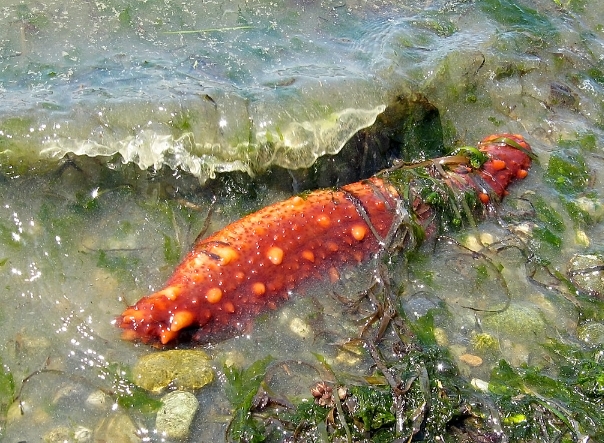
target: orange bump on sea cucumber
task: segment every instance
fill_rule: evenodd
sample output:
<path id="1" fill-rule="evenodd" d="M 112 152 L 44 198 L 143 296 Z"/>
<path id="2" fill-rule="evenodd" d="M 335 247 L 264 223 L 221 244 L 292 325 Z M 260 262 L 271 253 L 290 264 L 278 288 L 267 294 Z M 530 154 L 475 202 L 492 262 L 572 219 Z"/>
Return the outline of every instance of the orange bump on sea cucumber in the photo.
<path id="1" fill-rule="evenodd" d="M 167 330 L 162 330 L 160 333 L 160 340 L 162 344 L 166 344 L 177 337 L 178 335 L 178 331 L 174 331 L 165 329 Z"/>
<path id="2" fill-rule="evenodd" d="M 304 259 L 310 262 L 314 262 L 315 261 L 315 257 L 313 252 L 309 250 L 303 250 L 301 254 Z"/>
<path id="3" fill-rule="evenodd" d="M 122 315 L 123 319 L 127 322 L 134 323 L 138 321 L 143 320 L 145 316 L 145 313 L 139 310 L 132 308 L 128 308 L 128 309 L 124 311 Z"/>
<path id="4" fill-rule="evenodd" d="M 266 287 L 263 283 L 259 282 L 257 282 L 252 285 L 252 291 L 256 296 L 260 296 L 264 294 L 266 291 Z"/>
<path id="5" fill-rule="evenodd" d="M 124 329 L 121 335 L 122 340 L 133 341 L 139 338 L 139 335 L 137 331 L 130 329 Z"/>
<path id="6" fill-rule="evenodd" d="M 292 206 L 295 208 L 301 208 L 304 204 L 305 200 L 301 197 L 300 196 L 296 196 L 291 199 Z"/>
<path id="7" fill-rule="evenodd" d="M 215 245 L 208 251 L 216 255 L 221 258 L 221 265 L 226 265 L 232 261 L 237 259 L 239 256 L 238 252 L 234 248 L 230 246 L 222 245 Z"/>
<path id="8" fill-rule="evenodd" d="M 284 251 L 280 248 L 276 246 L 274 246 L 268 249 L 266 256 L 269 260 L 269 261 L 275 265 L 279 265 L 283 262 Z"/>
<path id="9" fill-rule="evenodd" d="M 496 171 L 502 170 L 506 168 L 506 162 L 502 160 L 497 159 L 493 159 L 492 162 L 493 169 Z"/>
<path id="10" fill-rule="evenodd" d="M 194 321 L 195 317 L 193 313 L 189 311 L 179 311 L 173 314 L 170 326 L 170 330 L 174 331 L 178 331 L 182 329 L 192 325 Z"/>
<path id="11" fill-rule="evenodd" d="M 363 225 L 357 224 L 358 225 L 354 225 L 351 229 L 351 233 L 354 239 L 358 241 L 360 241 L 364 239 L 367 232 L 367 228 Z"/>
<path id="12" fill-rule="evenodd" d="M 331 222 L 330 218 L 327 215 L 323 214 L 321 215 L 319 215 L 316 220 L 317 222 L 321 227 L 326 228 L 330 226 Z"/>
<path id="13" fill-rule="evenodd" d="M 340 279 L 340 275 L 338 271 L 335 267 L 331 267 L 328 271 L 329 278 L 331 282 L 331 283 L 335 283 Z"/>
<path id="14" fill-rule="evenodd" d="M 336 242 L 330 241 L 326 243 L 325 246 L 327 250 L 333 252 L 337 252 L 339 249 L 339 247 Z"/>
<path id="15" fill-rule="evenodd" d="M 222 299 L 223 293 L 221 289 L 217 287 L 213 287 L 208 290 L 206 294 L 206 300 L 210 303 L 214 304 L 219 302 Z"/>
<path id="16" fill-rule="evenodd" d="M 172 301 L 176 299 L 181 292 L 181 288 L 178 286 L 168 286 L 168 287 L 156 293 L 159 296 L 163 295 L 164 296 L 168 299 Z"/>

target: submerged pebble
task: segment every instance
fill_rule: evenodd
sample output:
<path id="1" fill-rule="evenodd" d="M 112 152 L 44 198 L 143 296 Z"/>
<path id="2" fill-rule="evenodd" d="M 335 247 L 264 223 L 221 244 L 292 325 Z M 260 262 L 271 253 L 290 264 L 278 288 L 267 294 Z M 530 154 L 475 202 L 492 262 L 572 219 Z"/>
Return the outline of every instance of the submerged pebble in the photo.
<path id="1" fill-rule="evenodd" d="M 160 392 L 169 386 L 182 390 L 196 390 L 212 382 L 214 378 L 210 357 L 204 351 L 190 350 L 170 350 L 146 355 L 139 360 L 133 369 L 134 383 L 138 386 L 152 392 Z"/>
<path id="2" fill-rule="evenodd" d="M 117 443 L 139 443 L 143 441 L 138 434 L 137 429 L 129 416 L 123 413 L 117 413 L 119 414 L 112 415 L 101 420 L 94 433 L 94 443 L 102 443 L 106 442 Z"/>
<path id="3" fill-rule="evenodd" d="M 78 426 L 74 429 L 66 426 L 60 426 L 55 428 L 54 428 L 48 432 L 43 436 L 43 441 L 46 443 L 63 443 L 67 441 L 77 443 L 86 443 L 92 441 L 92 431 L 89 429 L 82 426 Z"/>
<path id="4" fill-rule="evenodd" d="M 471 381 L 471 385 L 477 389 L 483 392 L 488 392 L 489 390 L 489 383 L 486 381 L 477 378 L 473 378 Z"/>
<path id="5" fill-rule="evenodd" d="M 465 353 L 467 354 L 463 354 L 459 357 L 460 361 L 466 364 L 471 367 L 477 367 L 483 364 L 483 359 L 479 356 L 471 354 Z"/>
<path id="6" fill-rule="evenodd" d="M 309 326 L 300 318 L 296 317 L 291 321 L 289 326 L 291 331 L 297 335 L 302 338 L 306 338 L 310 335 L 311 331 Z"/>
<path id="7" fill-rule="evenodd" d="M 112 403 L 111 398 L 101 390 L 98 390 L 93 392 L 87 397 L 86 401 L 86 405 L 92 408 L 101 410 L 105 410 L 109 408 Z"/>
<path id="8" fill-rule="evenodd" d="M 179 439 L 184 439 L 188 437 L 190 426 L 199 406 L 198 400 L 192 393 L 184 391 L 174 391 L 165 395 L 162 399 L 162 405 L 157 414 L 156 419 L 156 428 L 157 432 L 170 438 Z"/>

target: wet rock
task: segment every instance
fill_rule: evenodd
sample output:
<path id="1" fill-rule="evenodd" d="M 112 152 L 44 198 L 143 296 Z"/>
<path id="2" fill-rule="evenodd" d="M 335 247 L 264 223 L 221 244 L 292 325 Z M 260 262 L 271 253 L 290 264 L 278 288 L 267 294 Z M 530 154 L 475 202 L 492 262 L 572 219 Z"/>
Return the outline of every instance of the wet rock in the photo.
<path id="1" fill-rule="evenodd" d="M 24 361 L 28 361 L 30 367 L 49 367 L 46 363 L 51 347 L 51 343 L 46 336 L 36 335 L 24 330 L 24 331 L 17 333 L 15 337 L 15 349 Z M 56 359 L 57 361 L 50 362 L 54 365 L 53 369 L 62 369 L 60 359 Z"/>
<path id="2" fill-rule="evenodd" d="M 35 354 L 44 352 L 51 347 L 51 343 L 47 337 L 32 335 L 30 335 L 24 332 L 21 332 L 16 335 L 15 343 L 21 353 L 28 353 Z"/>
<path id="3" fill-rule="evenodd" d="M 94 433 L 94 443 L 104 443 L 108 442 L 117 443 L 141 443 L 142 441 L 133 422 L 128 415 L 121 413 L 112 415 L 102 420 L 99 424 Z"/>
<path id="4" fill-rule="evenodd" d="M 342 364 L 351 367 L 358 365 L 361 359 L 357 356 L 349 352 L 345 351 L 341 351 L 336 354 L 335 360 L 338 364 Z"/>
<path id="5" fill-rule="evenodd" d="M 84 388 L 80 385 L 74 383 L 66 382 L 56 391 L 52 399 L 52 405 L 60 405 L 68 403 L 72 403 L 79 400 L 83 396 L 85 392 Z"/>
<path id="6" fill-rule="evenodd" d="M 27 400 L 17 400 L 10 405 L 6 414 L 6 424 L 9 425 L 21 421 L 26 414 L 29 416 L 33 411 L 31 403 Z M 41 422 L 47 421 L 44 417 Z"/>
<path id="7" fill-rule="evenodd" d="M 604 297 L 604 258 L 598 254 L 576 254 L 570 259 L 568 267 L 568 275 L 572 282 L 581 290 L 593 296 L 601 298 Z"/>
<path id="8" fill-rule="evenodd" d="M 213 381 L 214 375 L 209 356 L 204 351 L 190 350 L 170 350 L 144 356 L 138 361 L 133 370 L 134 382 L 137 386 L 152 392 L 160 392 L 169 386 L 182 390 L 196 390 Z"/>
<path id="9" fill-rule="evenodd" d="M 188 437 L 190 426 L 199 406 L 198 400 L 192 393 L 184 391 L 176 391 L 166 394 L 162 399 L 162 405 L 157 414 L 156 419 L 156 428 L 157 432 L 170 438 L 177 439 L 184 439 Z"/>
<path id="10" fill-rule="evenodd" d="M 477 378 L 473 378 L 471 381 L 471 385 L 477 389 L 483 392 L 489 392 L 489 383 L 486 381 Z"/>
<path id="11" fill-rule="evenodd" d="M 43 439 L 44 443 L 56 443 L 66 441 L 70 436 L 71 431 L 68 427 L 64 426 L 61 426 L 54 428 L 45 434 L 44 433 Z"/>

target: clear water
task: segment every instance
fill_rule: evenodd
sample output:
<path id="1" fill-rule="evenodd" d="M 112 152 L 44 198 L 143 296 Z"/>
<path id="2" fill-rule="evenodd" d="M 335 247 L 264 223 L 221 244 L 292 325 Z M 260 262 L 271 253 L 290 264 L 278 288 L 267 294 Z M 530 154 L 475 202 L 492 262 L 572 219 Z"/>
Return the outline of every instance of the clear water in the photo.
<path id="1" fill-rule="evenodd" d="M 245 213 L 293 193 L 280 183 L 262 185 L 251 198 L 234 185 L 226 191 L 199 185 L 219 171 L 261 171 L 270 165 L 306 167 L 320 155 L 337 152 L 352 134 L 371 123 L 397 96 L 420 93 L 439 109 L 447 142 L 472 144 L 491 132 L 524 133 L 540 160 L 527 179 L 511 191 L 507 210 L 519 212 L 517 196 L 538 195 L 563 214 L 566 225 L 560 249 L 538 249 L 562 273 L 574 254 L 602 251 L 604 236 L 600 222 L 576 229 L 543 176 L 550 154 L 560 148 L 559 140 L 582 140 L 587 133 L 596 143 L 583 153 L 594 178 L 590 188 L 595 220 L 599 222 L 602 190 L 604 102 L 604 5 L 543 1 L 532 4 L 534 15 L 493 8 L 496 2 L 407 4 L 379 2 L 155 2 L 10 2 L 0 1 L 0 282 L 0 360 L 15 379 L 19 400 L 12 405 L 0 433 L 7 441 L 100 441 L 116 428 L 132 427 L 147 441 L 162 441 L 153 431 L 154 416 L 121 409 L 115 402 L 120 389 L 120 368 L 128 368 L 155 348 L 122 341 L 111 321 L 129 304 L 160 287 L 202 228 L 215 194 L 219 195 L 208 230 L 216 230 Z M 523 258 L 511 250 L 487 256 L 503 266 L 514 316 L 539 319 L 504 331 L 500 323 L 471 309 L 505 305 L 508 294 L 496 283 L 486 289 L 467 284 L 477 270 L 475 260 L 460 247 L 443 243 L 413 269 L 404 308 L 419 315 L 443 300 L 453 315 L 437 320 L 445 342 L 457 356 L 473 352 L 469 343 L 478 325 L 499 339 L 499 354 L 479 367 L 459 364 L 468 377 L 486 379 L 497 357 L 517 365 L 540 361 L 539 344 L 552 335 L 576 335 L 580 315 L 569 301 L 528 282 Z M 221 388 L 220 372 L 225 362 L 244 366 L 269 354 L 278 360 L 295 362 L 291 381 L 285 372 L 275 379 L 275 390 L 286 385 L 291 395 L 308 395 L 316 359 L 312 353 L 322 354 L 339 370 L 363 374 L 371 363 L 366 355 L 355 355 L 336 346 L 358 335 L 358 327 L 331 295 L 333 289 L 318 283 L 315 297 L 298 298 L 281 310 L 259 318 L 250 334 L 207 347 L 219 376 L 218 381 L 198 394 L 201 408 L 191 428 L 191 441 L 221 441 L 231 413 Z M 527 239 L 520 228 L 510 230 L 491 220 L 459 235 L 466 244 L 476 244 L 471 238 L 510 242 Z M 430 297 L 419 295 L 430 280 Z M 91 394 L 105 398 L 105 403 L 91 401 Z M 74 162 L 56 160 L 69 153 Z M 129 414 L 130 425 L 117 421 Z M 355 290 L 341 288 L 351 297 Z"/>

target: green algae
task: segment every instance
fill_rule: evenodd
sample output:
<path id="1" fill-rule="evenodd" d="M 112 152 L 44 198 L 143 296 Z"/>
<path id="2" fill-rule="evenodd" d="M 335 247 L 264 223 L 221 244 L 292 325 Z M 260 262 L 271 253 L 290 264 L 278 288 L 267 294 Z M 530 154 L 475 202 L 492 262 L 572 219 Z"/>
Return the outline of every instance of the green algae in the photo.
<path id="1" fill-rule="evenodd" d="M 582 155 L 575 151 L 568 152 L 556 152 L 550 158 L 545 176 L 545 180 L 552 185 L 559 192 L 566 195 L 573 195 L 584 191 L 588 186 L 590 175 L 585 159 Z"/>
<path id="2" fill-rule="evenodd" d="M 560 249 L 563 243 L 563 239 L 558 235 L 548 228 L 546 227 L 537 226 L 532 230 L 533 236 L 533 240 L 540 244 L 540 245 L 552 247 L 555 249 Z"/>
<path id="3" fill-rule="evenodd" d="M 235 441 L 260 442 L 265 440 L 264 432 L 265 428 L 260 421 L 254 419 L 250 414 L 254 398 L 257 394 L 260 386 L 265 376 L 269 364 L 273 361 L 272 357 L 268 356 L 263 359 L 258 360 L 246 368 L 240 369 L 230 366 L 224 367 L 224 373 L 228 382 L 226 389 L 226 395 L 232 406 L 235 412 L 228 428 L 228 434 L 229 438 Z"/>
<path id="4" fill-rule="evenodd" d="M 123 364 L 113 362 L 108 364 L 103 368 L 104 378 L 107 378 L 113 385 L 110 394 L 121 407 L 127 410 L 135 410 L 144 414 L 149 414 L 158 410 L 161 406 L 161 401 L 157 400 L 154 396 L 150 395 L 148 391 L 133 382 L 134 377 L 131 369 L 122 365 Z"/>
<path id="5" fill-rule="evenodd" d="M 484 353 L 493 353 L 499 350 L 500 346 L 499 341 L 496 337 L 490 334 L 482 332 L 483 333 L 476 333 L 472 334 L 471 338 L 471 342 L 472 346 L 477 352 Z"/>
<path id="6" fill-rule="evenodd" d="M 488 390 L 497 396 L 497 401 L 504 408 L 503 422 L 511 439 L 531 439 L 542 438 L 544 432 L 555 432 L 563 438 L 571 441 L 589 436 L 597 440 L 602 439 L 602 424 L 604 419 L 602 405 L 604 400 L 602 386 L 604 370 L 599 355 L 601 351 L 583 351 L 575 346 L 552 340 L 546 347 L 550 355 L 558 364 L 558 377 L 552 377 L 546 369 L 530 366 L 515 369 L 502 360 L 493 370 Z M 537 411 L 542 411 L 551 418 L 549 422 L 534 416 Z M 515 419 L 520 415 L 527 418 L 523 420 Z"/>
<path id="7" fill-rule="evenodd" d="M 545 224 L 545 226 L 555 232 L 562 233 L 565 229 L 565 224 L 563 219 L 557 210 L 550 205 L 545 199 L 539 196 L 535 196 L 531 201 L 535 210 L 538 220 Z"/>
<path id="8" fill-rule="evenodd" d="M 243 428 L 237 428 L 246 441 L 263 441 L 277 437 L 277 432 L 294 433 L 307 441 L 333 441 L 367 439 L 378 442 L 417 438 L 428 442 L 444 433 L 455 442 L 462 437 L 475 439 L 502 433 L 513 441 L 547 441 L 548 436 L 555 434 L 568 441 L 584 438 L 601 438 L 604 415 L 601 408 L 604 397 L 604 368 L 600 360 L 601 351 L 585 350 L 575 344 L 551 341 L 544 345 L 544 350 L 558 365 L 556 375 L 552 375 L 551 368 L 527 365 L 515 369 L 503 359 L 492 368 L 490 382 L 479 390 L 468 383 L 457 371 L 446 349 L 436 344 L 432 313 L 409 323 L 410 328 L 398 329 L 401 338 L 413 344 L 404 355 L 388 358 L 372 344 L 368 346 L 379 370 L 367 377 L 365 383 L 354 382 L 345 374 L 325 365 L 337 382 L 317 384 L 317 389 L 330 389 L 333 394 L 322 403 L 312 399 L 299 401 L 286 408 L 273 409 L 247 403 L 248 411 Z M 257 378 L 266 375 L 266 360 L 260 360 L 251 366 L 255 381 L 248 392 L 239 381 L 233 382 L 249 400 L 261 386 Z M 280 425 L 276 430 L 273 426 L 276 420 Z M 395 380 L 401 384 L 395 386 L 390 384 Z M 318 356 L 319 361 L 325 361 L 324 357 Z"/>

